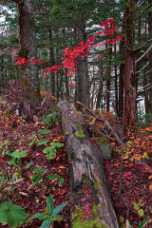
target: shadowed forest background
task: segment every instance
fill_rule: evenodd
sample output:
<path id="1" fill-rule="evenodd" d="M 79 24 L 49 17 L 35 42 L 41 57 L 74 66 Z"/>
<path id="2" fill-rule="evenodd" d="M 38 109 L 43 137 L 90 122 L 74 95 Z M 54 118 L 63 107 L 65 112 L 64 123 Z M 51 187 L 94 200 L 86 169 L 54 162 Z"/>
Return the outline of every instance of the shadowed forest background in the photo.
<path id="1" fill-rule="evenodd" d="M 0 227 L 39 227 L 43 228 L 58 227 L 90 228 L 135 227 L 152 227 L 152 210 L 151 206 L 152 190 L 152 84 L 152 0 L 0 0 L 0 223 Z"/>

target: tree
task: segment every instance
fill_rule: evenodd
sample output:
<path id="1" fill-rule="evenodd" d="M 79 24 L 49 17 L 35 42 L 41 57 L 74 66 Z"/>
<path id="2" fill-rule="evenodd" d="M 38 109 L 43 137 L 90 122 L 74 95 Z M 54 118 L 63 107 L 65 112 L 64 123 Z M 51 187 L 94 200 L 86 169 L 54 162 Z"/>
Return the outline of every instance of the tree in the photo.
<path id="1" fill-rule="evenodd" d="M 124 88 L 123 93 L 123 124 L 124 130 L 126 133 L 128 129 L 135 129 L 136 117 L 136 86 L 135 67 L 135 56 L 133 48 L 134 42 L 134 28 L 135 8 L 135 4 L 134 0 L 128 0 L 128 3 L 125 12 L 124 16 L 125 22 L 125 30 L 126 36 L 128 43 L 128 48 L 125 48 L 125 52 L 124 53 L 125 59 L 123 75 L 123 84 Z"/>
<path id="2" fill-rule="evenodd" d="M 36 57 L 36 42 L 34 22 L 33 7 L 32 1 L 31 0 L 28 0 L 24 1 L 17 1 L 18 13 L 19 36 L 20 49 L 19 56 L 22 56 L 28 58 Z M 40 96 L 40 88 L 38 74 L 36 65 L 29 63 L 21 67 L 21 72 L 22 76 L 29 77 L 31 81 L 31 84 L 33 89 L 36 93 L 38 99 Z"/>

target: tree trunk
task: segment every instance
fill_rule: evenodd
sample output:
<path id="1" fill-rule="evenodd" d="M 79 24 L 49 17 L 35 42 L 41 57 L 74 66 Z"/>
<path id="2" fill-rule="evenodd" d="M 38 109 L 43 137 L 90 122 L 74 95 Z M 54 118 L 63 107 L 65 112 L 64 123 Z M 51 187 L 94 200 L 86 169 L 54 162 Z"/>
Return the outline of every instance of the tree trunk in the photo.
<path id="1" fill-rule="evenodd" d="M 119 105 L 118 98 L 118 72 L 117 65 L 115 62 L 114 67 L 114 73 L 115 77 L 114 80 L 115 94 L 115 105 L 114 103 L 116 115 L 118 116 L 119 111 L 118 106 Z M 114 46 L 114 55 L 116 59 L 117 57 L 116 45 L 116 43 Z"/>
<path id="2" fill-rule="evenodd" d="M 123 124 L 124 132 L 127 133 L 127 130 L 130 129 L 134 130 L 135 129 L 136 117 L 136 93 L 135 74 L 135 57 L 133 52 L 126 49 L 125 58 L 124 76 L 123 74 L 124 83 L 123 81 L 124 86 L 123 105 L 124 103 L 123 110 Z"/>
<path id="3" fill-rule="evenodd" d="M 82 127 L 83 120 L 76 110 L 74 106 L 66 101 L 59 101 L 58 106 L 62 115 L 62 121 L 63 129 L 65 133 L 66 137 L 66 149 L 68 153 L 71 166 L 71 189 L 72 193 L 71 197 L 72 203 L 71 211 L 72 219 L 72 227 L 82 227 L 115 228 L 119 227 L 117 221 L 116 215 L 112 206 L 111 200 L 106 187 L 106 183 L 103 168 L 102 159 L 103 161 L 102 153 L 96 146 L 92 144 L 84 133 Z"/>
<path id="4" fill-rule="evenodd" d="M 78 101 L 82 102 L 84 104 L 89 107 L 90 103 L 89 83 L 88 68 L 88 64 L 87 57 L 82 57 L 84 58 L 78 59 L 77 70 L 77 95 Z M 85 29 L 85 25 L 82 21 L 82 25 L 78 28 L 79 38 L 78 36 L 79 40 L 86 40 Z"/>
<path id="5" fill-rule="evenodd" d="M 54 49 L 52 45 L 53 39 L 52 29 L 49 29 L 49 41 L 50 45 L 49 52 L 49 61 L 50 65 L 54 65 L 55 64 Z M 56 92 L 55 85 L 56 87 L 55 80 L 55 75 L 53 74 L 51 74 L 51 91 L 53 96 L 55 96 Z"/>
<path id="6" fill-rule="evenodd" d="M 112 46 L 108 47 L 107 48 L 107 52 L 108 58 L 106 70 L 105 74 L 106 80 L 106 112 L 109 112 L 110 110 L 110 97 L 111 81 L 111 64 L 112 50 Z"/>
<path id="7" fill-rule="evenodd" d="M 119 83 L 119 93 L 118 97 L 119 101 L 118 108 L 118 116 L 122 121 L 123 111 L 123 86 L 124 88 L 123 82 L 124 66 L 124 61 L 125 63 L 124 56 L 124 50 L 125 52 L 124 42 L 120 42 L 120 48 L 119 46 L 120 52 L 120 54 L 122 59 L 122 63 L 120 64 L 120 68 Z M 124 14 L 122 25 L 122 33 L 125 33 L 125 19 L 126 15 Z"/>
<path id="8" fill-rule="evenodd" d="M 128 0 L 128 2 L 124 17 L 125 23 L 125 30 L 126 36 L 128 43 L 128 47 L 126 48 L 125 49 L 124 53 L 125 59 L 123 77 L 123 85 L 124 89 L 123 94 L 123 123 L 124 133 L 127 133 L 128 129 L 132 129 L 133 130 L 135 129 L 136 117 L 136 88 L 137 88 L 135 72 L 135 55 L 133 50 L 134 38 L 134 24 L 135 8 L 135 4 L 134 0 Z"/>
<path id="9" fill-rule="evenodd" d="M 35 35 L 34 20 L 33 15 L 34 11 L 33 10 L 32 1 L 30 0 L 26 0 L 24 1 L 20 1 L 18 4 L 18 10 L 19 14 L 18 18 L 19 28 L 19 35 L 20 47 L 20 51 L 19 55 L 27 57 L 27 58 L 36 57 L 36 50 Z M 40 95 L 40 87 L 38 75 L 37 66 L 33 64 L 29 63 L 22 67 L 21 71 L 22 75 L 30 78 L 32 87 L 38 96 L 39 99 Z"/>
<path id="10" fill-rule="evenodd" d="M 151 39 L 152 37 L 152 12 L 149 12 L 148 17 L 148 27 L 149 39 Z M 149 87 L 148 94 L 148 104 L 149 108 L 147 109 L 149 109 L 149 113 L 152 113 L 152 86 L 150 89 Z M 150 52 L 148 58 L 149 56 L 149 70 L 151 69 L 152 65 L 152 52 Z M 151 85 L 152 79 L 152 72 L 150 72 L 148 76 L 148 81 Z M 150 5 L 152 4 L 152 0 L 149 0 L 149 5 Z"/>
<path id="11" fill-rule="evenodd" d="M 97 96 L 96 109 L 101 108 L 101 103 L 103 96 L 103 64 L 100 58 L 99 63 L 99 81 L 100 79 L 99 84 L 99 88 Z"/>

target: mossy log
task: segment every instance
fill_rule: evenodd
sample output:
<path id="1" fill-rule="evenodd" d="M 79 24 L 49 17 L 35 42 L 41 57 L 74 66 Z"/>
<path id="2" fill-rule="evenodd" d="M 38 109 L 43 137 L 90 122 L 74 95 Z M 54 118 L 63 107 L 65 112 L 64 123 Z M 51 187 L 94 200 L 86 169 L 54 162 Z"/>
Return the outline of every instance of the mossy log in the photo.
<path id="1" fill-rule="evenodd" d="M 77 228 L 83 227 L 92 228 L 117 228 L 119 227 L 114 209 L 113 208 L 109 193 L 106 184 L 106 180 L 104 175 L 103 164 L 103 158 L 102 153 L 96 145 L 91 143 L 84 130 L 82 127 L 83 125 L 83 119 L 80 113 L 76 110 L 74 105 L 65 100 L 58 103 L 58 107 L 61 113 L 62 117 L 62 124 L 65 135 L 65 143 L 69 158 L 69 161 L 71 165 L 71 221 L 72 227 Z"/>

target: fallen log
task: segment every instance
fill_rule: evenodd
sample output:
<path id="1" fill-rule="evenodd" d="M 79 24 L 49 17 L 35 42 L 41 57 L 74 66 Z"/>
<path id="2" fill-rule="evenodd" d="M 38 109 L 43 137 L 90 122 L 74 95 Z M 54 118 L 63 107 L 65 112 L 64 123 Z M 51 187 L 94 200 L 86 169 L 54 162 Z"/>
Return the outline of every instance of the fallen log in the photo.
<path id="1" fill-rule="evenodd" d="M 108 120 L 106 120 L 103 116 L 97 117 L 95 113 L 83 104 L 82 103 L 77 101 L 76 104 L 77 104 L 87 111 L 89 114 L 95 117 L 97 121 L 102 121 L 100 122 L 104 123 L 105 126 L 108 131 L 108 134 L 111 136 L 113 136 L 118 144 L 118 145 L 123 146 L 124 144 L 123 140 L 120 138 L 119 134 L 115 131 L 111 125 Z M 108 137 L 107 133 L 106 136 Z"/>
<path id="2" fill-rule="evenodd" d="M 109 193 L 106 184 L 106 180 L 104 175 L 103 164 L 102 165 L 103 158 L 102 153 L 96 145 L 91 143 L 85 132 L 82 128 L 83 119 L 80 113 L 75 109 L 74 105 L 65 100 L 63 101 L 59 101 L 58 106 L 62 116 L 62 126 L 66 137 L 65 142 L 66 149 L 68 153 L 69 159 L 71 166 L 71 206 L 70 204 L 71 212 L 71 223 L 73 228 L 80 228 L 78 227 L 87 228 L 117 228 L 119 227 L 114 209 L 113 208 Z"/>

